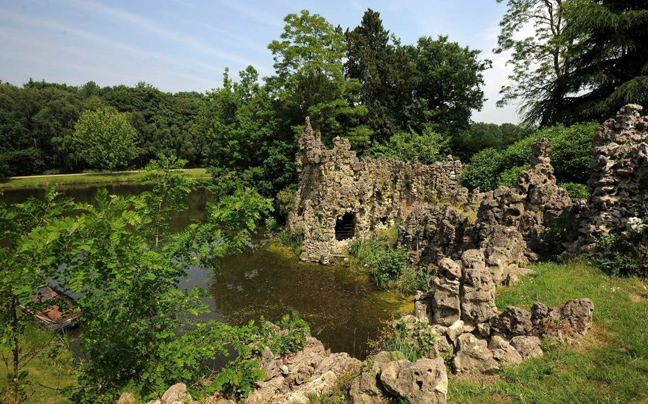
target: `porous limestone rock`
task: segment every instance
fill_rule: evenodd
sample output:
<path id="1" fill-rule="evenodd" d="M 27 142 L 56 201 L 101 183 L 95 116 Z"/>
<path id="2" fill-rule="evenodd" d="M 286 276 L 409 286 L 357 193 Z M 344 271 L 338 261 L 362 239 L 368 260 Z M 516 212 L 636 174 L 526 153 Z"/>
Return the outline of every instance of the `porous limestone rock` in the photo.
<path id="1" fill-rule="evenodd" d="M 521 363 L 523 359 L 521 355 L 512 345 L 510 341 L 499 335 L 493 335 L 488 342 L 488 348 L 492 351 L 494 359 L 499 362 L 513 365 Z"/>
<path id="2" fill-rule="evenodd" d="M 514 306 L 508 306 L 498 316 L 490 318 L 490 324 L 491 332 L 505 337 L 510 339 L 516 336 L 523 336 L 529 334 L 532 328 L 531 315 L 528 311 Z"/>
<path id="3" fill-rule="evenodd" d="M 297 352 L 282 356 L 276 356 L 268 349 L 264 349 L 261 358 L 261 367 L 267 371 L 265 379 L 257 384 L 257 388 L 243 401 L 247 404 L 308 402 L 308 396 L 312 394 L 318 395 L 333 388 L 342 373 L 357 371 L 362 363 L 358 360 L 351 357 L 346 353 L 338 353 L 332 354 L 326 350 L 321 342 L 315 338 L 309 336 L 303 348 Z"/>
<path id="4" fill-rule="evenodd" d="M 177 383 L 169 388 L 163 395 L 161 398 L 162 404 L 186 404 L 193 403 L 191 396 L 187 392 L 187 386 L 183 383 Z"/>
<path id="5" fill-rule="evenodd" d="M 523 360 L 535 357 L 542 356 L 543 352 L 541 348 L 541 341 L 538 337 L 534 336 L 516 336 L 511 339 L 511 344 L 517 351 L 521 356 Z"/>
<path id="6" fill-rule="evenodd" d="M 125 392 L 123 393 L 122 393 L 116 404 L 138 404 L 138 402 L 133 392 Z"/>
<path id="7" fill-rule="evenodd" d="M 299 177 L 299 187 L 295 202 L 295 210 L 288 216 L 288 227 L 292 233 L 301 233 L 304 237 L 301 260 L 328 263 L 336 256 L 345 252 L 348 241 L 336 239 L 336 224 L 346 218 L 350 229 L 347 237 L 352 238 L 362 234 L 369 234 L 378 229 L 385 229 L 408 216 L 415 203 L 438 201 L 465 194 L 459 182 L 463 171 L 463 163 L 448 156 L 445 160 L 429 165 L 385 159 L 359 159 L 347 139 L 335 138 L 332 149 L 328 149 L 321 140 L 321 133 L 313 131 L 308 120 L 298 143 L 296 165 Z"/>
<path id="8" fill-rule="evenodd" d="M 407 360 L 401 360 L 381 365 L 379 379 L 382 385 L 388 393 L 397 398 L 407 400 L 408 402 L 424 404 L 445 404 L 447 395 L 448 381 L 445 365 L 442 358 L 439 357 L 434 359 L 420 359 L 413 363 Z"/>
<path id="9" fill-rule="evenodd" d="M 499 364 L 494 358 L 493 353 L 488 347 L 488 341 L 484 339 L 480 339 L 471 333 L 464 333 L 458 338 L 457 345 L 457 353 L 453 360 L 454 369 L 457 373 L 470 372 L 491 373 L 499 369 Z"/>
<path id="10" fill-rule="evenodd" d="M 495 303 L 495 284 L 491 274 L 485 265 L 484 256 L 482 250 L 467 250 L 462 256 L 463 274 L 461 296 L 461 318 L 465 323 L 475 325 L 482 322 L 488 321 L 497 311 Z"/>
<path id="11" fill-rule="evenodd" d="M 592 301 L 584 298 L 580 299 L 570 300 L 557 307 L 549 308 L 540 303 L 535 303 L 532 307 L 532 321 L 533 325 L 532 334 L 542 338 L 547 337 L 560 343 L 569 344 L 575 344 L 592 328 L 592 316 L 594 309 L 594 305 Z"/>
<path id="12" fill-rule="evenodd" d="M 600 237 L 623 232 L 630 226 L 638 226 L 637 219 L 645 216 L 648 212 L 648 117 L 639 115 L 643 108 L 638 105 L 629 104 L 620 109 L 615 119 L 610 119 L 598 127 L 594 139 L 594 149 L 590 167 L 591 174 L 587 185 L 590 195 L 583 213 L 580 229 L 580 239 L 572 249 L 572 253 L 591 250 Z M 648 268 L 648 257 L 645 264 Z"/>
<path id="13" fill-rule="evenodd" d="M 432 323 L 447 326 L 454 324 L 461 316 L 460 287 L 460 281 L 457 279 L 449 279 L 445 277 L 438 277 L 436 276 L 431 278 L 429 282 L 430 290 L 430 305 L 432 316 Z"/>

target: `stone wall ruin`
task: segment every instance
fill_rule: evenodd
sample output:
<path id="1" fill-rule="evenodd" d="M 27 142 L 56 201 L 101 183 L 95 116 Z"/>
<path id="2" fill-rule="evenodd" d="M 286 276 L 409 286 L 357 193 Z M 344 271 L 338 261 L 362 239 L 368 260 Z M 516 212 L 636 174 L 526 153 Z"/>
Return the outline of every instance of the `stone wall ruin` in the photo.
<path id="1" fill-rule="evenodd" d="M 423 165 L 416 162 L 405 162 L 387 159 L 358 158 L 347 139 L 335 138 L 333 148 L 329 150 L 321 140 L 321 133 L 313 131 L 308 120 L 306 126 L 299 140 L 296 162 L 299 178 L 299 188 L 296 196 L 295 209 L 288 217 L 288 227 L 293 234 L 303 234 L 304 238 L 301 259 L 305 261 L 328 263 L 337 256 L 345 254 L 348 242 L 363 234 L 373 234 L 376 230 L 388 228 L 407 216 L 416 204 L 443 201 L 448 201 L 464 190 L 459 183 L 463 170 L 463 163 L 448 156 L 446 160 L 429 165 Z"/>

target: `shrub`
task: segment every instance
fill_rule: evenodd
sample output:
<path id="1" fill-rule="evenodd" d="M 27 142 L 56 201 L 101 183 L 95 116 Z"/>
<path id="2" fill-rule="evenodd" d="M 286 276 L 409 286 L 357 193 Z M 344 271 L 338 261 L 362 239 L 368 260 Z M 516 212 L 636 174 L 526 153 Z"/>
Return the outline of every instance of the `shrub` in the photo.
<path id="1" fill-rule="evenodd" d="M 296 191 L 289 188 L 285 188 L 278 192 L 276 196 L 277 211 L 281 216 L 285 217 L 294 210 L 294 206 L 296 197 Z"/>
<path id="2" fill-rule="evenodd" d="M 481 151 L 473 156 L 470 163 L 463 172 L 463 181 L 464 185 L 472 189 L 479 188 L 483 191 L 495 189 L 497 186 L 498 173 L 501 173 L 504 162 L 503 152 L 490 148 Z"/>
<path id="3" fill-rule="evenodd" d="M 498 178 L 498 186 L 514 187 L 516 185 L 521 173 L 529 168 L 528 164 L 523 166 L 518 166 L 510 168 L 501 173 Z"/>
<path id="4" fill-rule="evenodd" d="M 528 164 L 531 153 L 531 146 L 538 140 L 542 138 L 548 138 L 552 145 L 551 159 L 557 179 L 562 182 L 585 183 L 589 176 L 589 165 L 591 157 L 593 138 L 596 128 L 596 123 L 588 123 L 566 127 L 559 125 L 537 131 L 530 136 L 520 140 L 501 151 L 492 148 L 483 150 L 473 156 L 464 173 L 463 182 L 469 188 L 479 188 L 483 191 L 495 189 L 499 185 L 510 183 L 513 173 Z"/>
<path id="5" fill-rule="evenodd" d="M 380 330 L 377 338 L 369 342 L 369 346 L 370 352 L 374 354 L 383 351 L 391 352 L 396 351 L 403 353 L 406 359 L 412 362 L 422 358 L 429 357 L 434 347 L 438 335 L 428 323 L 419 321 L 411 322 L 404 319 L 400 319 L 393 324 L 389 324 Z"/>
<path id="6" fill-rule="evenodd" d="M 305 345 L 307 337 L 311 335 L 309 325 L 294 312 L 293 313 L 284 315 L 280 321 L 276 324 L 280 329 L 278 333 L 275 326 L 261 318 L 259 330 L 261 337 L 260 348 L 269 347 L 274 354 L 283 355 L 300 350 Z"/>
<path id="7" fill-rule="evenodd" d="M 410 133 L 404 132 L 399 132 L 390 137 L 387 144 L 375 143 L 366 152 L 370 157 L 388 158 L 405 161 L 411 161 L 416 157 L 421 164 L 430 164 L 441 159 L 444 153 L 448 152 L 448 146 L 449 140 L 430 128 L 425 128 L 421 134 L 416 133 L 412 131 Z"/>
<path id="8" fill-rule="evenodd" d="M 641 229 L 633 230 L 629 230 L 619 234 L 612 234 L 602 238 L 597 243 L 594 254 L 594 261 L 597 267 L 608 274 L 618 276 L 630 276 L 634 275 L 644 277 L 648 275 L 648 233 L 648 226 Z"/>
<path id="9" fill-rule="evenodd" d="M 303 230 L 297 229 L 292 231 L 286 228 L 284 228 L 279 234 L 279 240 L 282 245 L 286 246 L 291 248 L 296 255 L 300 255 L 303 247 L 304 237 Z"/>
<path id="10" fill-rule="evenodd" d="M 364 268 L 368 268 L 373 282 L 378 286 L 382 288 L 386 288 L 390 286 L 394 286 L 398 287 L 398 285 L 390 285 L 395 281 L 401 277 L 405 272 L 407 261 L 407 255 L 404 249 L 394 247 L 395 241 L 391 240 L 391 230 L 381 238 L 374 238 L 366 240 L 357 240 L 349 246 L 349 253 L 357 258 Z"/>
<path id="11" fill-rule="evenodd" d="M 586 199 L 590 196 L 586 186 L 584 184 L 574 183 L 563 183 L 558 185 L 565 189 L 566 189 L 572 201 L 576 201 L 580 199 Z"/>

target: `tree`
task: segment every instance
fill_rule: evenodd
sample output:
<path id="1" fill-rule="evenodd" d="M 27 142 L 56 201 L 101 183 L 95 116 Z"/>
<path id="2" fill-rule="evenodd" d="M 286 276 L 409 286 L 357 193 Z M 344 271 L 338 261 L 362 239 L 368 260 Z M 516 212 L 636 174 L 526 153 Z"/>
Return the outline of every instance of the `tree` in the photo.
<path id="1" fill-rule="evenodd" d="M 273 196 L 288 184 L 295 181 L 296 173 L 294 165 L 294 157 L 296 150 L 294 135 L 289 128 L 284 128 L 276 110 L 274 101 L 267 86 L 260 84 L 258 73 L 251 65 L 239 73 L 239 81 L 235 82 L 230 79 L 228 70 L 225 73 L 222 87 L 209 92 L 192 129 L 205 138 L 205 161 L 211 166 L 215 181 L 226 194 L 234 188 L 232 181 L 255 187 L 264 196 Z"/>
<path id="2" fill-rule="evenodd" d="M 11 391 L 11 404 L 17 404 L 26 398 L 26 389 L 30 382 L 25 366 L 41 352 L 42 347 L 30 348 L 23 343 L 26 326 L 32 319 L 28 311 L 34 312 L 41 309 L 40 305 L 32 299 L 40 285 L 44 284 L 48 278 L 54 277 L 59 266 L 64 262 L 60 259 L 62 255 L 61 235 L 65 234 L 72 220 L 64 217 L 72 211 L 72 204 L 70 200 L 60 198 L 51 188 L 47 192 L 43 201 L 31 197 L 26 202 L 8 207 L 0 203 L 0 354 L 7 369 Z"/>
<path id="3" fill-rule="evenodd" d="M 594 120 L 601 121 L 615 115 L 620 108 L 629 103 L 634 103 L 648 106 L 648 3 L 643 0 L 620 1 L 616 0 L 573 0 L 564 4 L 564 12 L 567 22 L 567 36 L 579 39 L 573 46 L 570 69 L 565 75 L 558 77 L 555 87 L 563 90 L 565 100 L 564 107 L 556 120 L 566 124 Z"/>
<path id="4" fill-rule="evenodd" d="M 421 37 L 415 46 L 408 46 L 407 49 L 415 69 L 415 83 L 412 101 L 408 108 L 411 129 L 418 133 L 423 132 L 429 124 L 434 131 L 447 135 L 455 135 L 468 127 L 472 110 L 478 110 L 482 107 L 484 100 L 484 94 L 481 88 L 484 84 L 483 72 L 492 66 L 489 60 L 478 60 L 480 51 L 462 47 L 457 42 L 449 42 L 447 36 L 440 36 L 437 40 L 427 37 Z"/>
<path id="5" fill-rule="evenodd" d="M 286 23 L 280 40 L 272 41 L 268 47 L 273 53 L 276 76 L 269 78 L 269 83 L 278 93 L 280 99 L 288 111 L 289 119 L 297 133 L 302 130 L 305 117 L 310 116 L 313 126 L 321 130 L 327 141 L 338 135 L 346 137 L 354 144 L 365 144 L 371 131 L 358 121 L 367 111 L 366 107 L 360 104 L 358 98 L 360 84 L 356 79 L 345 80 L 342 60 L 347 52 L 342 29 L 333 27 L 325 18 L 318 14 L 311 15 L 306 9 L 299 14 L 290 14 L 284 19 Z"/>
<path id="6" fill-rule="evenodd" d="M 390 137 L 385 144 L 374 144 L 367 152 L 370 156 L 381 158 L 390 158 L 409 162 L 416 158 L 421 164 L 430 164 L 440 160 L 444 153 L 447 151 L 448 139 L 444 139 L 443 136 L 427 128 L 422 134 L 399 132 Z"/>
<path id="7" fill-rule="evenodd" d="M 563 4 L 568 0 L 507 0 L 507 10 L 500 24 L 501 32 L 498 38 L 498 47 L 493 51 L 497 54 L 512 50 L 511 57 L 507 63 L 513 67 L 513 72 L 509 79 L 514 83 L 501 88 L 502 99 L 497 104 L 502 106 L 516 100 L 521 99 L 520 111 L 524 117 L 525 123 L 530 124 L 538 122 L 542 125 L 549 125 L 557 121 L 556 116 L 563 107 L 564 90 L 556 87 L 557 79 L 569 72 L 571 55 L 574 38 L 566 34 L 566 23 Z M 533 35 L 525 38 L 517 38 L 522 29 L 530 26 L 533 27 Z M 505 0 L 496 0 L 499 4 Z"/>
<path id="8" fill-rule="evenodd" d="M 96 168 L 105 169 L 112 171 L 116 168 L 124 168 L 135 158 L 136 154 L 135 142 L 137 135 L 136 131 L 128 122 L 125 116 L 108 108 L 99 110 L 84 112 L 76 124 L 74 136 L 83 159 Z"/>
<path id="9" fill-rule="evenodd" d="M 407 53 L 395 37 L 389 35 L 389 31 L 384 29 L 379 13 L 369 9 L 364 14 L 360 25 L 352 30 L 346 30 L 345 35 L 347 50 L 345 68 L 345 74 L 348 79 L 357 79 L 362 86 L 360 90 L 360 100 L 367 108 L 368 112 L 361 121 L 373 130 L 372 141 L 386 142 L 396 132 L 407 128 L 405 109 L 410 100 L 414 82 L 414 71 Z"/>
<path id="10" fill-rule="evenodd" d="M 84 294 L 77 302 L 83 314 L 82 321 L 81 351 L 86 355 L 80 365 L 79 389 L 74 396 L 74 402 L 89 403 L 113 402 L 124 388 L 133 389 L 141 398 L 150 398 L 163 392 L 169 385 L 180 381 L 195 382 L 207 375 L 206 361 L 228 354 L 228 343 L 243 350 L 248 344 L 237 342 L 251 332 L 214 322 L 204 322 L 199 318 L 209 310 L 201 300 L 204 293 L 197 289 L 184 291 L 177 287 L 178 279 L 185 277 L 190 264 L 214 269 L 225 254 L 238 250 L 249 238 L 261 215 L 267 213 L 271 207 L 270 202 L 249 189 L 239 190 L 236 194 L 207 204 L 207 217 L 205 223 L 193 223 L 180 233 L 167 233 L 159 221 L 168 219 L 169 214 L 181 208 L 181 198 L 191 188 L 183 173 L 174 169 L 181 164 L 173 158 L 165 158 L 147 169 L 147 180 L 154 181 L 153 190 L 140 196 L 124 197 L 111 196 L 104 190 L 97 193 L 95 206 L 78 206 L 78 214 L 70 225 L 66 242 L 70 252 L 57 279 L 61 287 Z M 254 363 L 246 357 L 238 364 L 249 367 L 252 385 L 258 376 Z M 229 380 L 236 385 L 241 381 Z"/>
<path id="11" fill-rule="evenodd" d="M 463 161 L 468 161 L 472 155 L 487 148 L 494 148 L 500 150 L 530 134 L 528 130 L 520 126 L 508 123 L 499 125 L 488 123 L 478 122 L 476 123 L 471 123 L 469 128 L 452 139 L 452 150 L 453 156 L 460 157 Z"/>
<path id="12" fill-rule="evenodd" d="M 500 106 L 520 98 L 522 102 L 520 109 L 527 124 L 539 123 L 542 127 L 559 123 L 567 125 L 594 120 L 601 120 L 613 115 L 625 103 L 639 103 L 645 105 L 648 101 L 648 33 L 648 6 L 645 1 L 591 0 L 538 0 L 522 1 L 508 0 L 507 12 L 500 24 L 502 29 L 495 52 L 513 51 L 508 63 L 513 66 L 512 85 L 502 87 Z M 522 39 L 515 38 L 527 26 L 534 27 L 534 36 Z"/>

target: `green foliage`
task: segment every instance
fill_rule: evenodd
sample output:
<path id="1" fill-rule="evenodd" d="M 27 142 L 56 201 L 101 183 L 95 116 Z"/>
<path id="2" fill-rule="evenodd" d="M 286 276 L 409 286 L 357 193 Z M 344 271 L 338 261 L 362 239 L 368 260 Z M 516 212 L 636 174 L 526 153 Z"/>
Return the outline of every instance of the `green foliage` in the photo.
<path id="1" fill-rule="evenodd" d="M 300 14 L 290 14 L 284 19 L 286 23 L 281 38 L 270 43 L 268 48 L 272 51 L 276 75 L 269 78 L 270 85 L 277 93 L 288 113 L 297 132 L 301 132 L 304 118 L 309 115 L 313 128 L 321 130 L 328 142 L 335 136 L 343 136 L 349 139 L 353 145 L 361 145 L 367 141 L 370 130 L 357 121 L 367 113 L 367 108 L 358 102 L 358 93 L 362 84 L 356 79 L 344 80 L 342 59 L 346 56 L 346 46 L 341 28 L 335 28 L 321 15 L 302 10 Z"/>
<path id="2" fill-rule="evenodd" d="M 375 354 L 381 351 L 394 352 L 401 352 L 407 360 L 414 362 L 422 358 L 429 358 L 433 351 L 436 339 L 438 336 L 432 327 L 427 322 L 409 322 L 403 319 L 400 319 L 394 323 L 386 326 L 379 330 L 378 337 L 369 343 L 370 351 Z"/>
<path id="3" fill-rule="evenodd" d="M 5 147 L 0 150 L 0 174 L 9 175 L 23 175 L 40 174 L 48 170 L 59 170 L 63 172 L 79 172 L 85 169 L 96 169 L 101 167 L 89 165 L 80 156 L 80 150 L 74 135 L 75 125 L 83 111 L 97 111 L 107 108 L 115 109 L 124 115 L 137 132 L 135 152 L 138 158 L 132 162 L 139 167 L 143 167 L 159 153 L 177 155 L 189 161 L 191 165 L 201 164 L 205 143 L 203 134 L 192 130 L 194 120 L 204 96 L 196 93 L 167 94 L 141 82 L 134 87 L 120 86 L 99 88 L 93 81 L 79 87 L 50 83 L 29 81 L 21 88 L 5 83 L 0 84 L 0 143 Z"/>
<path id="4" fill-rule="evenodd" d="M 303 247 L 304 237 L 305 237 L 302 229 L 290 229 L 284 228 L 279 234 L 279 240 L 282 245 L 286 246 L 291 248 L 295 254 L 295 255 L 299 256 Z"/>
<path id="5" fill-rule="evenodd" d="M 497 180 L 504 164 L 505 158 L 504 153 L 493 148 L 489 148 L 481 151 L 473 156 L 469 164 L 464 171 L 462 179 L 463 183 L 471 189 L 478 188 L 482 191 L 491 190 L 497 188 L 498 184 Z"/>
<path id="6" fill-rule="evenodd" d="M 508 64 L 512 66 L 513 72 L 509 77 L 512 84 L 503 86 L 500 92 L 502 98 L 497 104 L 501 106 L 521 98 L 522 102 L 520 109 L 528 125 L 539 121 L 545 127 L 562 121 L 555 119 L 565 105 L 563 97 L 567 95 L 554 85 L 560 77 L 567 75 L 570 71 L 571 53 L 574 40 L 565 34 L 567 22 L 564 17 L 563 0 L 534 0 L 524 1 L 506 0 L 507 10 L 500 24 L 501 32 L 498 38 L 498 47 L 494 50 L 496 54 L 512 51 Z M 532 36 L 521 37 L 518 32 L 527 27 L 532 27 L 534 31 Z M 498 4 L 505 0 L 497 0 Z"/>
<path id="7" fill-rule="evenodd" d="M 288 314 L 284 315 L 280 321 L 274 326 L 262 318 L 260 322 L 259 331 L 261 338 L 258 344 L 259 348 L 269 347 L 275 355 L 283 355 L 296 352 L 305 346 L 307 336 L 310 336 L 310 329 L 307 323 L 295 312 Z M 277 325 L 281 330 L 276 330 Z"/>
<path id="8" fill-rule="evenodd" d="M 236 327 L 222 325 L 218 326 L 225 331 L 222 340 L 227 342 L 237 353 L 237 357 L 218 372 L 208 389 L 207 392 L 219 391 L 239 399 L 245 397 L 256 388 L 256 382 L 263 380 L 265 376 L 256 357 L 263 353 L 264 347 L 269 347 L 274 354 L 283 355 L 296 352 L 304 347 L 307 337 L 311 335 L 308 325 L 295 313 L 285 315 L 277 325 L 273 325 L 262 318 L 258 327 L 252 322 L 246 326 Z"/>
<path id="9" fill-rule="evenodd" d="M 407 128 L 406 108 L 409 103 L 414 84 L 414 68 L 409 57 L 399 41 L 384 28 L 378 12 L 368 9 L 364 14 L 360 25 L 352 30 L 347 29 L 344 36 L 347 46 L 345 68 L 345 76 L 349 79 L 356 79 L 361 83 L 360 94 L 360 101 L 367 109 L 367 114 L 361 119 L 372 131 L 371 140 L 373 144 L 386 142 L 390 137 Z"/>
<path id="10" fill-rule="evenodd" d="M 429 37 L 421 37 L 415 46 L 410 46 L 406 48 L 415 69 L 415 82 L 412 100 L 407 109 L 409 125 L 415 132 L 422 132 L 429 124 L 434 130 L 446 135 L 453 135 L 468 128 L 472 110 L 480 110 L 484 102 L 483 83 L 483 72 L 491 67 L 491 61 L 477 59 L 481 51 L 462 47 L 458 43 L 449 41 L 447 36 L 441 36 L 435 40 Z"/>
<path id="11" fill-rule="evenodd" d="M 645 277 L 648 273 L 648 262 L 646 259 L 648 252 L 648 231 L 645 227 L 637 230 L 628 230 L 622 233 L 616 234 L 611 234 L 602 238 L 597 242 L 593 257 L 594 262 L 598 268 L 606 273 L 617 276 L 636 276 Z"/>
<path id="12" fill-rule="evenodd" d="M 565 189 L 566 189 L 572 201 L 577 201 L 581 199 L 586 199 L 589 197 L 589 193 L 585 184 L 573 183 L 569 183 L 562 183 L 558 185 Z"/>
<path id="13" fill-rule="evenodd" d="M 249 395 L 256 387 L 256 383 L 263 380 L 265 375 L 261 368 L 258 360 L 246 359 L 238 358 L 229 362 L 223 369 L 219 371 L 212 382 L 215 391 L 225 392 L 233 395 L 237 398 L 243 398 Z"/>
<path id="14" fill-rule="evenodd" d="M 434 162 L 439 161 L 447 150 L 448 143 L 448 139 L 426 127 L 421 134 L 413 133 L 399 132 L 390 137 L 385 144 L 379 143 L 374 143 L 366 153 L 369 156 L 381 158 L 390 158 L 409 162 L 416 158 L 421 164 L 430 164 Z"/>
<path id="15" fill-rule="evenodd" d="M 150 222 L 149 230 L 153 233 L 155 241 L 155 248 L 159 247 L 161 234 L 168 230 L 168 218 L 171 213 L 184 211 L 187 207 L 184 202 L 185 198 L 195 188 L 195 183 L 191 181 L 182 169 L 187 162 L 174 156 L 159 155 L 158 160 L 154 160 L 146 166 L 144 175 L 141 180 L 142 183 L 152 185 L 152 190 L 141 194 L 145 201 L 143 215 L 147 215 Z"/>
<path id="16" fill-rule="evenodd" d="M 538 131 L 500 151 L 493 149 L 486 149 L 474 155 L 464 173 L 463 178 L 464 184 L 470 188 L 479 187 L 482 191 L 491 190 L 500 185 L 511 184 L 514 175 L 528 164 L 531 153 L 531 146 L 541 138 L 548 138 L 552 144 L 551 162 L 554 167 L 556 176 L 559 182 L 585 183 L 589 177 L 589 166 L 596 123 L 574 125 L 570 127 L 558 125 Z"/>
<path id="17" fill-rule="evenodd" d="M 499 174 L 499 176 L 497 180 L 498 186 L 502 186 L 513 187 L 516 185 L 521 173 L 529 168 L 528 164 L 523 166 L 519 166 L 510 168 L 506 170 Z"/>
<path id="18" fill-rule="evenodd" d="M 223 86 L 208 93 L 205 101 L 201 107 L 192 130 L 206 140 L 205 160 L 212 168 L 214 179 L 214 185 L 219 187 L 218 194 L 228 194 L 240 186 L 252 186 L 266 196 L 274 196 L 278 190 L 295 181 L 296 174 L 293 161 L 296 150 L 296 142 L 292 133 L 283 130 L 273 104 L 273 98 L 269 92 L 268 87 L 260 84 L 258 72 L 250 66 L 239 73 L 239 82 L 235 83 L 229 77 L 229 70 L 225 72 Z"/>
<path id="19" fill-rule="evenodd" d="M 648 78 L 645 65 L 648 61 L 647 21 L 648 5 L 642 1 L 606 0 L 602 1 L 586 0 L 517 1 L 508 0 L 506 13 L 500 24 L 502 29 L 498 41 L 497 53 L 512 51 L 511 58 L 508 63 L 513 66 L 512 85 L 502 87 L 503 98 L 500 103 L 505 104 L 517 99 L 522 99 L 522 111 L 526 122 L 548 126 L 561 123 L 566 125 L 593 120 L 603 120 L 614 115 L 619 108 L 628 103 L 646 104 Z M 519 38 L 520 30 L 530 26 L 534 28 L 534 35 L 526 38 Z"/>
<path id="20" fill-rule="evenodd" d="M 114 402 L 116 395 L 125 388 L 133 389 L 140 397 L 147 398 L 160 394 L 170 385 L 179 381 L 194 382 L 207 375 L 206 361 L 228 353 L 227 347 L 240 339 L 245 330 L 234 329 L 219 323 L 204 323 L 199 316 L 209 310 L 201 300 L 203 292 L 197 289 L 184 291 L 177 288 L 177 280 L 185 276 L 189 263 L 214 268 L 225 254 L 239 250 L 249 237 L 261 215 L 271 210 L 271 204 L 252 190 L 243 189 L 208 205 L 205 223 L 193 223 L 182 232 L 171 234 L 165 232 L 168 215 L 182 209 L 182 199 L 191 188 L 186 179 L 176 168 L 184 163 L 176 159 L 163 157 L 148 168 L 146 179 L 153 182 L 151 191 L 138 196 L 124 197 L 109 196 L 105 190 L 96 193 L 96 206 L 77 206 L 77 216 L 65 218 L 67 255 L 64 268 L 56 277 L 61 287 L 77 292 L 88 291 L 77 302 L 83 313 L 83 333 L 81 337 L 81 349 L 86 355 L 80 365 L 79 390 L 73 395 L 76 402 Z"/>
<path id="21" fill-rule="evenodd" d="M 112 171 L 117 168 L 125 168 L 136 156 L 135 142 L 138 134 L 123 115 L 109 109 L 102 109 L 97 111 L 87 111 L 82 114 L 75 127 L 74 140 L 81 156 L 86 162 L 98 168 Z"/>
<path id="22" fill-rule="evenodd" d="M 506 123 L 500 125 L 480 122 L 478 123 L 471 123 L 468 129 L 460 133 L 456 136 L 452 138 L 452 155 L 458 157 L 465 161 L 469 160 L 473 155 L 482 150 L 489 148 L 501 150 L 514 143 L 530 135 L 530 131 L 520 126 Z"/>
<path id="23" fill-rule="evenodd" d="M 285 188 L 277 193 L 276 197 L 276 201 L 278 208 L 277 210 L 281 217 L 285 217 L 294 210 L 295 206 L 296 193 L 295 189 Z"/>
<path id="24" fill-rule="evenodd" d="M 27 323 L 32 318 L 27 312 L 43 309 L 40 304 L 32 299 L 32 295 L 36 295 L 38 287 L 56 275 L 58 267 L 65 261 L 60 259 L 64 247 L 60 240 L 69 230 L 70 219 L 64 217 L 72 211 L 72 201 L 62 198 L 50 188 L 42 201 L 32 197 L 23 203 L 13 205 L 8 207 L 0 202 L 0 355 L 3 359 L 9 383 L 11 402 L 17 404 L 26 397 L 30 382 L 26 365 L 40 354 L 47 345 L 37 346 L 26 344 L 24 337 Z"/>
<path id="25" fill-rule="evenodd" d="M 74 375 L 75 371 L 74 362 L 67 335 L 62 332 L 48 331 L 34 323 L 28 323 L 20 337 L 21 355 L 28 353 L 36 354 L 23 362 L 24 366 L 21 371 L 27 372 L 27 377 L 22 377 L 20 387 L 26 398 L 25 402 L 49 404 L 56 404 L 64 402 L 64 392 L 74 385 Z M 14 383 L 8 368 L 3 364 L 0 368 L 0 403 L 10 403 L 12 399 L 11 394 L 11 387 Z M 4 356 L 2 360 L 8 360 Z"/>
<path id="26" fill-rule="evenodd" d="M 407 256 L 406 251 L 402 248 L 395 248 L 393 243 L 389 239 L 381 238 L 374 238 L 366 240 L 358 240 L 352 243 L 349 248 L 349 252 L 358 259 L 361 265 L 369 270 L 372 281 L 379 287 L 384 288 L 397 286 L 395 281 L 401 279 L 406 272 Z"/>

